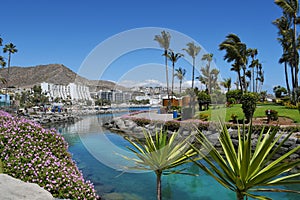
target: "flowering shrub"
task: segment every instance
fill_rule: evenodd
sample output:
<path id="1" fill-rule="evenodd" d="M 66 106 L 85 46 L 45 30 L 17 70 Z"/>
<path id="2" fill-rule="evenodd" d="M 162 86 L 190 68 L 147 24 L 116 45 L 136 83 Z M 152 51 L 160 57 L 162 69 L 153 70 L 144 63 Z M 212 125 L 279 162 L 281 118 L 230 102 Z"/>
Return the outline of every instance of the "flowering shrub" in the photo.
<path id="1" fill-rule="evenodd" d="M 3 163 L 4 173 L 8 174 L 14 177 L 22 180 L 26 182 L 36 183 L 52 194 L 55 198 L 70 199 L 98 199 L 98 197 L 91 182 L 89 181 L 85 181 L 81 173 L 78 169 L 67 150 L 68 146 L 63 137 L 57 133 L 55 129 L 48 130 L 43 128 L 39 125 L 23 118 L 17 118 L 13 117 L 7 113 L 0 111 L 0 159 Z"/>

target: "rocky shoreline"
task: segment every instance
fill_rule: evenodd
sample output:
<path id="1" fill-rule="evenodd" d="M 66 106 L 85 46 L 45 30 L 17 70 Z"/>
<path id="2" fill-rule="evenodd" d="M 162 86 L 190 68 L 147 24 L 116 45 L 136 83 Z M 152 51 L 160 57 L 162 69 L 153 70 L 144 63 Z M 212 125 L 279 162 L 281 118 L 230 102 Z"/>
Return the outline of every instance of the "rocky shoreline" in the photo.
<path id="1" fill-rule="evenodd" d="M 104 124 L 103 126 L 108 129 L 115 132 L 128 136 L 138 138 L 144 138 L 144 134 L 143 131 L 148 131 L 151 133 L 155 133 L 156 130 L 161 130 L 164 123 L 155 124 L 151 123 L 144 126 L 140 126 L 129 118 L 116 117 L 111 121 Z M 277 158 L 283 155 L 287 152 L 291 150 L 300 145 L 300 133 L 294 133 L 283 145 L 279 154 L 275 154 L 274 157 Z M 204 130 L 202 131 L 217 149 L 221 147 L 218 139 L 219 137 L 219 133 L 213 130 Z M 229 131 L 234 145 L 237 146 L 238 144 L 238 134 L 236 129 L 229 128 L 228 131 Z M 178 130 L 180 135 L 184 137 L 191 134 L 194 134 L 195 130 L 188 129 L 183 127 Z M 300 159 L 300 151 L 296 151 L 292 156 L 291 154 L 290 159 Z M 253 134 L 252 136 L 253 146 L 256 145 L 258 138 L 259 134 Z M 296 166 L 296 171 L 300 171 L 300 166 Z M 174 132 L 168 129 L 168 133 L 171 134 Z M 282 142 L 281 138 L 279 142 Z"/>

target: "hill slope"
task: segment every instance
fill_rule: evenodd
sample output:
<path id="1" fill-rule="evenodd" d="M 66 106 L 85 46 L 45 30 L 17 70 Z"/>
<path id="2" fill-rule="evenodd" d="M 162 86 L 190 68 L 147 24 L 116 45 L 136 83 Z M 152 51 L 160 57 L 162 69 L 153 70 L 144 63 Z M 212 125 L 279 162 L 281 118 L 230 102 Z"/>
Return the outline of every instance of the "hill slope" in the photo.
<path id="1" fill-rule="evenodd" d="M 20 88 L 30 88 L 43 82 L 46 82 L 55 84 L 66 85 L 73 82 L 84 84 L 89 86 L 92 91 L 97 91 L 101 89 L 107 89 L 109 90 L 117 88 L 121 90 L 126 90 L 126 88 L 119 86 L 114 83 L 110 81 L 98 80 L 89 80 L 85 78 L 78 75 L 74 72 L 65 66 L 61 64 L 49 64 L 47 65 L 41 65 L 29 67 L 11 67 L 10 69 L 9 86 L 14 86 Z M 7 78 L 7 69 L 0 69 L 0 76 Z M 0 87 L 4 87 L 3 86 L 0 82 Z"/>

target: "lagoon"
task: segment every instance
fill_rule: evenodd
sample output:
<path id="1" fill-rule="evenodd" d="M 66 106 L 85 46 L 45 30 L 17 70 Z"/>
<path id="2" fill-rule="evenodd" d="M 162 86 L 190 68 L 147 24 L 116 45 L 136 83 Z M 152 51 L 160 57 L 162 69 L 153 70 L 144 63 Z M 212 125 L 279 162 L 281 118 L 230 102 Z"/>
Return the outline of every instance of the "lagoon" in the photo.
<path id="1" fill-rule="evenodd" d="M 59 125 L 55 127 L 63 136 L 69 144 L 69 150 L 79 169 L 82 171 L 85 178 L 92 181 L 99 195 L 107 199 L 113 199 L 121 195 L 127 200 L 155 200 L 156 196 L 156 181 L 155 174 L 151 172 L 138 173 L 133 171 L 123 173 L 124 166 L 131 165 L 120 154 L 131 154 L 125 147 L 131 145 L 121 136 L 107 130 L 102 127 L 103 123 L 115 116 L 111 114 L 85 116 L 82 120 L 72 124 Z M 224 188 L 213 179 L 198 168 L 192 164 L 183 167 L 190 173 L 199 174 L 199 176 L 175 175 L 162 176 L 162 192 L 164 200 L 180 200 L 184 199 L 189 200 L 199 199 L 206 200 L 217 200 L 215 199 L 230 200 L 235 199 L 235 193 Z M 299 198 L 299 195 L 288 194 L 284 193 L 277 193 L 271 194 L 266 194 L 273 199 L 288 200 L 293 200 Z M 300 186 L 293 186 L 293 189 L 300 190 Z"/>

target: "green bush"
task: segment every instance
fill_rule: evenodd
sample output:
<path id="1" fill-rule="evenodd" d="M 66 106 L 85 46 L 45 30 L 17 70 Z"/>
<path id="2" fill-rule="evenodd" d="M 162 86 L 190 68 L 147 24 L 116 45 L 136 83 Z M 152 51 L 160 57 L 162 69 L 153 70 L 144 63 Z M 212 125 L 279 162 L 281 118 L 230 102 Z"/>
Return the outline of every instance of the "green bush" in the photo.
<path id="1" fill-rule="evenodd" d="M 235 103 L 239 103 L 241 99 L 242 95 L 242 91 L 240 90 L 231 90 L 227 92 L 226 95 L 227 103 L 231 97 L 232 98 L 235 99 Z"/>
<path id="2" fill-rule="evenodd" d="M 203 121 L 208 121 L 209 115 L 210 114 L 203 113 L 199 113 L 198 116 L 199 119 Z"/>
<path id="3" fill-rule="evenodd" d="M 243 94 L 241 100 L 242 107 L 245 117 L 247 121 L 250 121 L 253 116 L 254 112 L 256 108 L 256 104 L 258 100 L 258 94 L 256 93 L 252 93 L 248 92 L 248 93 Z"/>

